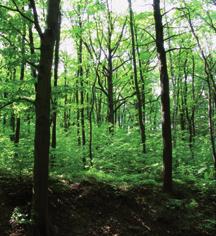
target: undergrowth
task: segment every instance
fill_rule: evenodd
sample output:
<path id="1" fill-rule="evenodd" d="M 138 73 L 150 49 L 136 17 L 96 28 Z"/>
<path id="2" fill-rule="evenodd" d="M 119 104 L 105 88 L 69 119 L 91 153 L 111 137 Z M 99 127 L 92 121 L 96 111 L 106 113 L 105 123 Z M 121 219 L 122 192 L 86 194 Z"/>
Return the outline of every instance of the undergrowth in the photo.
<path id="1" fill-rule="evenodd" d="M 77 145 L 75 129 L 71 132 L 65 133 L 62 129 L 58 129 L 59 140 L 56 150 L 51 150 L 51 158 L 50 175 L 55 178 L 64 179 L 78 182 L 87 179 L 91 179 L 117 186 L 136 186 L 148 184 L 153 185 L 161 185 L 163 176 L 162 149 L 161 135 L 159 131 L 153 130 L 147 140 L 147 154 L 142 153 L 137 129 L 131 129 L 126 132 L 122 129 L 116 129 L 115 134 L 111 136 L 107 134 L 107 127 L 102 126 L 100 127 L 94 127 L 93 146 L 93 166 L 89 165 L 87 143 L 86 148 L 82 148 Z M 196 137 L 192 158 L 191 152 L 187 143 L 187 136 L 183 137 L 180 133 L 176 140 L 176 144 L 173 150 L 173 178 L 175 183 L 186 183 L 204 190 L 205 191 L 215 186 L 215 172 L 211 158 L 211 150 L 209 150 L 209 143 L 206 138 Z M 21 142 L 17 148 L 9 139 L 9 132 L 5 131 L 0 136 L 0 146 L 1 150 L 0 157 L 0 169 L 6 170 L 15 175 L 31 175 L 33 167 L 33 149 L 29 148 L 33 143 L 33 136 L 28 136 L 28 139 L 25 138 L 27 134 L 23 133 L 21 137 Z M 83 156 L 88 160 L 84 168 L 82 161 Z M 14 153 L 18 153 L 17 157 Z"/>

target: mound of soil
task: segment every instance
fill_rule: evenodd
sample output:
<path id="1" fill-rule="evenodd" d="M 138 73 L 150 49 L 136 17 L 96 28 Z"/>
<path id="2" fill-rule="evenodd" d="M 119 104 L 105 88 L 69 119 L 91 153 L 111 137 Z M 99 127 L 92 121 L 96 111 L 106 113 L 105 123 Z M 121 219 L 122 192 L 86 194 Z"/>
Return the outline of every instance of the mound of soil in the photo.
<path id="1" fill-rule="evenodd" d="M 160 188 L 149 186 L 142 186 L 131 189 L 126 189 L 114 188 L 108 185 L 94 181 L 87 181 L 80 183 L 75 183 L 51 181 L 49 191 L 49 204 L 50 221 L 52 224 L 53 235 L 60 236 L 115 236 L 174 235 L 195 235 L 207 235 L 211 236 L 216 235 L 215 219 L 216 205 L 215 193 L 204 194 L 187 186 L 186 190 L 182 185 L 179 191 L 172 195 L 167 195 L 161 192 Z M 12 177 L 0 176 L 0 236 L 31 236 L 31 228 L 29 224 L 32 194 L 32 185 L 30 179 L 20 180 Z"/>

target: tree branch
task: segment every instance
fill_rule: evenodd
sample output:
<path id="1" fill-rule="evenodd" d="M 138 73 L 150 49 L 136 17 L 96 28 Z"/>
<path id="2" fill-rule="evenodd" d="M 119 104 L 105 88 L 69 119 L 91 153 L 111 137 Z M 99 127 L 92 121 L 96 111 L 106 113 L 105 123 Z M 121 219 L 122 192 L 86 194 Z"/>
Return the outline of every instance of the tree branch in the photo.
<path id="1" fill-rule="evenodd" d="M 36 7 L 35 2 L 34 0 L 29 0 L 30 2 L 30 7 L 31 7 L 33 11 L 34 23 L 36 29 L 40 37 L 42 37 L 43 34 L 40 26 L 39 21 L 38 15 Z"/>
<path id="2" fill-rule="evenodd" d="M 27 97 L 20 97 L 18 98 L 13 100 L 6 103 L 2 105 L 0 105 L 0 110 L 16 102 L 27 102 L 32 104 L 35 105 L 35 101 Z"/>
<path id="3" fill-rule="evenodd" d="M 186 50 L 190 50 L 193 48 L 189 47 L 190 48 L 186 47 L 181 47 L 177 48 L 171 48 L 167 50 L 166 49 L 166 53 L 176 50 L 183 50 L 181 49 Z"/>

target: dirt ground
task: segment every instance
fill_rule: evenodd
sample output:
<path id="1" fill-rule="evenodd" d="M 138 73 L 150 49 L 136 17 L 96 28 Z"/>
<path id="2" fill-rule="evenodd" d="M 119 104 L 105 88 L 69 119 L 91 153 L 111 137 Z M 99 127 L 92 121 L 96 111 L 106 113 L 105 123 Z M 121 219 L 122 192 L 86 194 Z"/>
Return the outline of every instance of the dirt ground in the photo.
<path id="1" fill-rule="evenodd" d="M 179 186 L 178 191 L 174 194 L 169 196 L 161 192 L 160 187 L 144 186 L 128 189 L 114 188 L 108 185 L 94 181 L 87 181 L 79 183 L 73 183 L 65 182 L 64 184 L 57 181 L 52 181 L 49 188 L 50 216 L 50 222 L 52 222 L 52 236 L 102 236 L 108 235 L 117 236 L 168 235 L 179 236 L 177 235 L 187 236 L 216 235 L 216 197 L 215 193 L 204 194 L 187 186 Z M 24 180 L 3 176 L 0 176 L 0 236 L 31 236 L 31 228 L 28 222 L 30 213 L 32 196 L 31 191 L 32 187 L 30 179 Z"/>

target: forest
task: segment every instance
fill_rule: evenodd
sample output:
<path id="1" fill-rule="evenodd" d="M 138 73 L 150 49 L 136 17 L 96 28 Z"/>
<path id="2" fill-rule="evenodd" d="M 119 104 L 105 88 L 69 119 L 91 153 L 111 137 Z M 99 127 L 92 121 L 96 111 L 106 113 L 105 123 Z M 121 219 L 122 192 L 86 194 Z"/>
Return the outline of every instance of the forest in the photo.
<path id="1" fill-rule="evenodd" d="M 216 235 L 216 29 L 216 0 L 211 0 L 0 0 L 0 236 L 141 236 L 145 235 L 156 236 L 211 236 Z"/>

